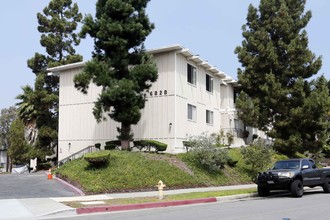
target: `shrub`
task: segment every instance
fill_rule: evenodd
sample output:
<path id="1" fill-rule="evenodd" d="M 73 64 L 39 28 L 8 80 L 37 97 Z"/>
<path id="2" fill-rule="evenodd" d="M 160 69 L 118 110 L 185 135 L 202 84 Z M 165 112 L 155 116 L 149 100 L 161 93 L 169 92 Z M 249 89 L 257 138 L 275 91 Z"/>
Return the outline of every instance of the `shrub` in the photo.
<path id="1" fill-rule="evenodd" d="M 100 149 L 101 145 L 100 143 L 96 143 L 94 146 L 96 147 L 94 148 Z"/>
<path id="2" fill-rule="evenodd" d="M 199 136 L 193 137 L 189 139 L 189 145 L 191 146 L 191 150 L 186 154 L 188 154 L 192 157 L 197 165 L 211 173 L 220 171 L 228 161 L 229 159 L 228 152 L 226 149 L 218 147 L 216 135 L 210 135 L 210 136 L 205 133 L 203 133 Z"/>
<path id="3" fill-rule="evenodd" d="M 182 141 L 183 145 L 186 147 L 187 153 L 192 146 L 193 146 L 193 142 L 191 141 Z"/>
<path id="4" fill-rule="evenodd" d="M 105 142 L 105 150 L 113 150 L 117 148 L 119 146 L 121 146 L 121 141 L 119 140 L 111 140 L 113 141 L 109 141 Z"/>
<path id="5" fill-rule="evenodd" d="M 219 172 L 224 166 L 228 161 L 228 153 L 226 149 L 218 148 L 212 147 L 214 148 L 195 148 L 187 153 L 191 155 L 200 166 L 202 168 L 206 170 L 211 173 L 214 172 Z"/>
<path id="6" fill-rule="evenodd" d="M 167 144 L 154 140 L 141 140 L 137 141 L 133 141 L 134 145 L 134 147 L 138 148 L 139 150 L 146 149 L 146 151 L 150 151 L 152 147 L 153 148 L 154 148 L 156 152 L 162 151 L 166 151 L 167 147 Z"/>
<path id="7" fill-rule="evenodd" d="M 92 166 L 101 166 L 107 164 L 109 162 L 110 152 L 111 151 L 105 150 L 100 150 L 102 151 L 98 151 L 86 154 L 84 157 L 85 160 L 89 162 Z"/>
<path id="8" fill-rule="evenodd" d="M 41 163 L 37 163 L 37 165 L 36 169 L 39 170 L 47 170 L 51 168 L 52 167 L 50 162 L 39 162 Z"/>
<path id="9" fill-rule="evenodd" d="M 258 172 L 260 172 L 267 168 L 272 162 L 272 157 L 274 153 L 274 151 L 271 147 L 264 145 L 261 141 L 257 141 L 255 144 L 247 147 L 241 148 L 241 152 L 244 160 L 247 165 L 250 165 L 250 174 L 254 179 Z"/>
<path id="10" fill-rule="evenodd" d="M 229 158 L 227 162 L 230 167 L 235 167 L 238 162 L 238 160 L 234 160 L 231 158 Z"/>

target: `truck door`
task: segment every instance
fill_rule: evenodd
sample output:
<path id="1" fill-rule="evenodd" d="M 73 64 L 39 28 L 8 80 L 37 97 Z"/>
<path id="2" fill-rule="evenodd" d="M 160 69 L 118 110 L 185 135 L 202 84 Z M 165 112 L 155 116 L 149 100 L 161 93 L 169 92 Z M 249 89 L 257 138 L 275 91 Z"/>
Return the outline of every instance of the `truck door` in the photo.
<path id="1" fill-rule="evenodd" d="M 318 185 L 321 179 L 320 178 L 319 170 L 317 169 L 315 164 L 312 160 L 310 161 L 306 159 L 303 159 L 302 162 L 302 169 L 303 183 L 305 186 L 309 186 Z"/>

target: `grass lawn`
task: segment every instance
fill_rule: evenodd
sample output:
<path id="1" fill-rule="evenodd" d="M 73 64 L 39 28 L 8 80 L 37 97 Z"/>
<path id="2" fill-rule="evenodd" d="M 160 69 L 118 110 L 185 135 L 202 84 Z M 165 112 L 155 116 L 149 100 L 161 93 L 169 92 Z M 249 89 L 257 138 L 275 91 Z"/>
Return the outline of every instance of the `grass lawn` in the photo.
<path id="1" fill-rule="evenodd" d="M 103 199 L 102 204 L 84 204 L 79 201 L 69 202 L 62 202 L 65 204 L 74 208 L 79 208 L 92 207 L 109 205 L 112 206 L 118 205 L 135 204 L 147 203 L 156 202 L 160 202 L 175 201 L 193 199 L 206 198 L 226 196 L 232 195 L 256 193 L 256 188 L 252 188 L 250 189 L 227 190 L 217 191 L 188 193 L 172 195 L 166 195 L 166 191 L 164 191 L 165 197 L 161 200 L 160 201 L 158 197 L 146 197 L 130 198 L 112 199 L 108 200 L 104 200 Z"/>
<path id="2" fill-rule="evenodd" d="M 231 167 L 227 166 L 218 173 L 210 173 L 195 165 L 185 157 L 185 154 L 177 155 L 160 154 L 139 152 L 111 151 L 110 156 L 110 161 L 108 165 L 98 168 L 91 166 L 83 158 L 74 160 L 62 166 L 55 171 L 57 175 L 83 190 L 87 194 L 92 194 L 122 192 L 156 190 L 156 185 L 160 179 L 167 185 L 166 189 L 190 188 L 197 187 L 218 186 L 227 185 L 244 184 L 251 183 L 251 179 L 244 170 L 244 164 L 238 163 L 236 167 Z"/>

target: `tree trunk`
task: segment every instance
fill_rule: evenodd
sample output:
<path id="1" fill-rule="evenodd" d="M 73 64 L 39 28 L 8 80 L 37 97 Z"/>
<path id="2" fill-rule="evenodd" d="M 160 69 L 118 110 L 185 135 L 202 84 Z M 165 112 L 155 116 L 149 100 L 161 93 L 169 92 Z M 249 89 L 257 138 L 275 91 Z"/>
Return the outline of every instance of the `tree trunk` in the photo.
<path id="1" fill-rule="evenodd" d="M 6 152 L 6 172 L 9 172 L 9 160 L 8 149 Z"/>
<path id="2" fill-rule="evenodd" d="M 131 132 L 130 134 L 131 130 L 130 125 L 129 125 L 122 123 L 120 138 L 121 136 L 121 146 L 122 150 L 124 150 L 129 151 L 130 149 L 130 142 Z"/>

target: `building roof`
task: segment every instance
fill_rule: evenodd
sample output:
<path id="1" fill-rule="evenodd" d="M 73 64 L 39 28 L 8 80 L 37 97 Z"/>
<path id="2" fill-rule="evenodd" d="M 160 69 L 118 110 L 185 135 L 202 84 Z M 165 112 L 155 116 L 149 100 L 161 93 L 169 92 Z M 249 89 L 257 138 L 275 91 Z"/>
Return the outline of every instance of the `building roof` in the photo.
<path id="1" fill-rule="evenodd" d="M 192 60 L 194 62 L 198 65 L 203 67 L 208 71 L 209 71 L 220 78 L 223 84 L 227 84 L 227 83 L 231 84 L 238 85 L 236 80 L 234 80 L 216 67 L 204 60 L 198 55 L 193 54 L 188 48 L 183 47 L 178 44 L 174 44 L 176 45 L 172 45 L 154 49 L 147 50 L 147 52 L 151 54 L 155 54 L 173 51 L 175 51 L 179 54 L 181 54 L 185 56 L 188 60 Z M 47 69 L 48 70 L 50 75 L 52 74 L 57 75 L 61 72 L 66 70 L 83 67 L 85 64 L 85 62 L 76 62 L 78 63 L 74 63 L 56 67 Z"/>

